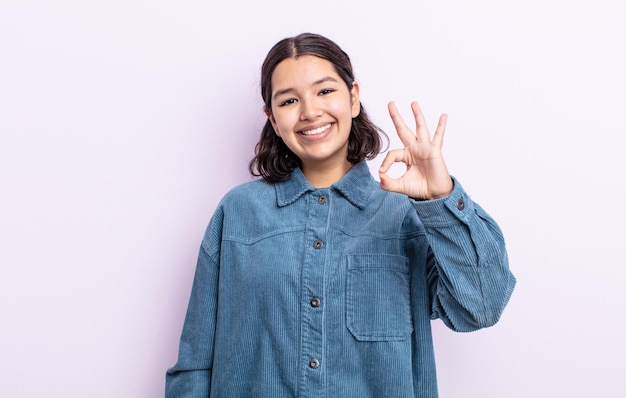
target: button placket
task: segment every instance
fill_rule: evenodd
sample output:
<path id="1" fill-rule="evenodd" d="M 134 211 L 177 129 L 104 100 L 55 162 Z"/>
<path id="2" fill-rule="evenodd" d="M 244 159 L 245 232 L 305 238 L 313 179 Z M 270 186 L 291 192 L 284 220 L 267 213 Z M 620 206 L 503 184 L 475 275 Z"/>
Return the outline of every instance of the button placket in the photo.
<path id="1" fill-rule="evenodd" d="M 301 376 L 303 385 L 307 385 L 311 388 L 321 388 L 324 381 L 324 371 L 321 365 L 325 335 L 323 318 L 324 314 L 323 303 L 318 295 L 325 291 L 325 274 L 327 266 L 326 243 L 328 236 L 329 220 L 331 208 L 330 204 L 330 189 L 321 189 L 312 193 L 308 202 L 306 239 L 307 245 L 306 256 L 302 265 L 302 320 L 303 324 L 302 329 L 301 364 L 303 372 Z"/>

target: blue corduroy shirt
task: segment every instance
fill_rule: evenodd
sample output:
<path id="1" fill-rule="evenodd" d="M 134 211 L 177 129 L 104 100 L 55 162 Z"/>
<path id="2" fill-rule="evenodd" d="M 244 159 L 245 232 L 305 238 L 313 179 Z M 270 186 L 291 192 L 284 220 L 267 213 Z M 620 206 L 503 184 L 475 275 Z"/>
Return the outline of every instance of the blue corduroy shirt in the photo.
<path id="1" fill-rule="evenodd" d="M 470 198 L 455 179 L 453 192 L 445 198 L 429 201 L 415 201 L 403 195 L 383 191 L 364 162 L 355 165 L 341 180 L 329 188 L 315 189 L 297 168 L 288 181 L 272 184 L 259 180 L 237 186 L 221 200 L 202 241 L 192 291 L 181 338 L 178 361 L 166 374 L 166 397 L 270 398 L 293 397 L 337 398 L 438 397 L 430 321 L 438 318 L 455 331 L 470 331 L 493 325 L 499 318 L 516 284 L 509 268 L 503 235 L 494 220 Z"/>

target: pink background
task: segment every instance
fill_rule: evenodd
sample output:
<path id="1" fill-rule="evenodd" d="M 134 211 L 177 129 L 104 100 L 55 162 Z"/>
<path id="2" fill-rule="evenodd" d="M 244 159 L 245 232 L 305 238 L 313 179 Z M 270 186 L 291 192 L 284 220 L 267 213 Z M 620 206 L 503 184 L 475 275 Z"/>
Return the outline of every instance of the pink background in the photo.
<path id="1" fill-rule="evenodd" d="M 266 52 L 278 39 L 305 31 L 321 32 L 335 40 L 351 55 L 362 90 L 362 99 L 373 118 L 400 145 L 386 112 L 386 102 L 395 100 L 408 121 L 410 100 L 419 99 L 432 128 L 443 111 L 450 115 L 444 151 L 450 169 L 470 194 L 498 220 L 505 233 L 518 286 L 498 326 L 471 334 L 455 334 L 434 321 L 441 398 L 613 397 L 626 395 L 623 379 L 626 362 L 624 307 L 626 303 L 626 227 L 623 139 L 626 129 L 626 66 L 624 5 L 616 1 L 577 2 L 420 1 L 350 1 L 282 2 L 277 0 L 213 3 L 205 1 L 69 1 L 3 0 L 0 4 L 0 388 L 5 397 L 149 398 L 163 396 L 164 371 L 174 363 L 201 235 L 219 199 L 230 187 L 249 179 L 246 167 L 263 120 L 259 95 L 259 69 Z M 382 156 L 370 163 L 376 170 Z"/>

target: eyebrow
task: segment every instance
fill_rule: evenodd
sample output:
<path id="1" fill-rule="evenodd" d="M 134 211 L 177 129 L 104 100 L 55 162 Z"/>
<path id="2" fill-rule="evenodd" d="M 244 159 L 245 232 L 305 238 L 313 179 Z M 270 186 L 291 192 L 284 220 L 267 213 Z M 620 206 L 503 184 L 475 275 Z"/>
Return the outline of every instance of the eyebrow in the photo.
<path id="1" fill-rule="evenodd" d="M 338 82 L 339 81 L 335 78 L 331 76 L 326 76 L 313 82 L 312 86 L 315 86 L 330 81 L 334 82 Z M 294 92 L 296 90 L 293 88 L 288 88 L 280 90 L 279 90 L 274 93 L 273 98 L 274 99 L 275 99 L 281 95 L 287 94 L 291 92 Z"/>

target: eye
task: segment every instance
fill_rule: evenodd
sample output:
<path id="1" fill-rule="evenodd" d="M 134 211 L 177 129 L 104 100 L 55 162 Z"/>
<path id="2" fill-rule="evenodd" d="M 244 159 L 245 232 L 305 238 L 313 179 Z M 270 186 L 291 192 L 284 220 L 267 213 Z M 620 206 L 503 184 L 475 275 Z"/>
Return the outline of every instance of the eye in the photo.
<path id="1" fill-rule="evenodd" d="M 280 102 L 280 106 L 284 106 L 288 105 L 293 104 L 297 101 L 295 98 L 291 98 L 284 101 Z"/>
<path id="2" fill-rule="evenodd" d="M 325 95 L 329 94 L 337 90 L 329 88 L 327 88 L 325 89 L 321 90 L 319 94 L 320 95 L 322 96 Z"/>

